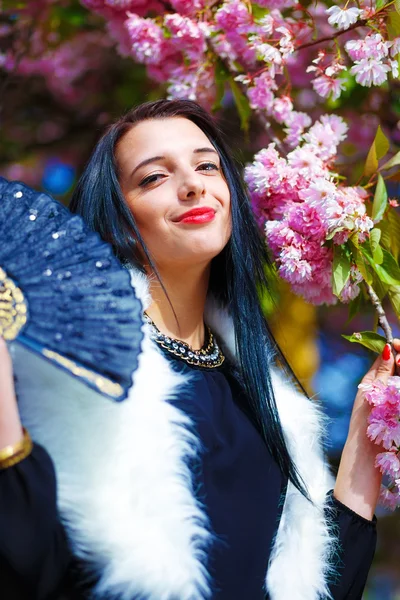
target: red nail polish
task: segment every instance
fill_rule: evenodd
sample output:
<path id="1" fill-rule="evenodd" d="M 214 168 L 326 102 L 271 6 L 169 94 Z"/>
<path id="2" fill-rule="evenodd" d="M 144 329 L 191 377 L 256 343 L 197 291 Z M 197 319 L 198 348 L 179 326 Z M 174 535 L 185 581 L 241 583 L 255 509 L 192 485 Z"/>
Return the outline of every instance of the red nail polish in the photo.
<path id="1" fill-rule="evenodd" d="M 399 367 L 400 365 L 400 355 L 399 356 L 398 355 L 396 359 L 396 363 Z"/>
<path id="2" fill-rule="evenodd" d="M 388 344 L 386 344 L 383 350 L 382 355 L 383 360 L 387 361 L 390 359 L 391 355 L 391 346 Z"/>

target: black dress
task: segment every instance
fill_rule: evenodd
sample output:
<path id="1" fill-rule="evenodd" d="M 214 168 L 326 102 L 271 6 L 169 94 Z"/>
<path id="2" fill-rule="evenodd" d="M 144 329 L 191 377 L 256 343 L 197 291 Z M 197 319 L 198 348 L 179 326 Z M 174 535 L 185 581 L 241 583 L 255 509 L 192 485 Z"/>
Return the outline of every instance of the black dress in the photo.
<path id="1" fill-rule="evenodd" d="M 208 569 L 213 579 L 213 600 L 263 600 L 267 597 L 263 588 L 272 543 L 280 519 L 286 483 L 277 465 L 268 451 L 250 415 L 242 389 L 227 362 L 215 369 L 192 367 L 179 359 L 168 355 L 175 369 L 191 374 L 190 393 L 185 392 L 175 403 L 191 416 L 202 444 L 202 452 L 199 461 L 191 465 L 194 476 L 197 496 L 203 503 L 216 538 L 209 555 Z M 80 568 L 71 555 L 56 509 L 56 482 L 52 461 L 44 449 L 36 445 L 31 455 L 15 466 L 0 472 L 0 583 L 2 600 L 74 600 L 88 597 L 89 585 L 77 592 Z M 339 531 L 341 553 L 334 558 L 337 575 L 330 587 L 334 600 L 361 599 L 376 545 L 376 522 L 363 519 L 329 495 L 328 501 Z"/>

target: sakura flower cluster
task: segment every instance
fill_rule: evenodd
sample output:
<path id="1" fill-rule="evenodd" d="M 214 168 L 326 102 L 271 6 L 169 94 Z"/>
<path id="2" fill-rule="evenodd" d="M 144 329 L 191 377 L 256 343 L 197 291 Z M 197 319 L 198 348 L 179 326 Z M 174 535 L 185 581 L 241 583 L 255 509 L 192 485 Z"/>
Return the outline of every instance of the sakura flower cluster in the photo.
<path id="1" fill-rule="evenodd" d="M 215 66 L 217 62 L 236 79 L 247 96 L 252 109 L 263 112 L 266 117 L 287 124 L 290 112 L 294 109 L 290 96 L 282 86 L 286 74 L 302 68 L 304 51 L 315 34 L 320 33 L 324 39 L 332 38 L 332 42 L 323 46 L 316 44 L 318 52 L 312 49 L 309 60 L 302 69 L 314 74 L 307 80 L 318 98 L 337 100 L 346 88 L 349 73 L 363 86 L 381 86 L 389 76 L 398 77 L 397 55 L 400 49 L 400 38 L 389 40 L 386 28 L 379 11 L 366 0 L 362 0 L 356 5 L 327 7 L 323 2 L 311 6 L 301 15 L 301 4 L 290 0 L 258 0 L 254 9 L 247 0 L 226 0 L 221 3 L 210 3 L 205 0 L 172 0 L 168 4 L 159 0 L 80 0 L 89 8 L 105 17 L 109 33 L 117 42 L 120 53 L 146 65 L 149 76 L 157 82 L 167 84 L 169 97 L 179 97 L 197 100 L 209 109 L 215 104 L 218 86 Z M 344 41 L 338 36 L 334 44 L 335 31 L 354 30 L 355 39 L 346 39 L 347 58 L 343 48 Z"/>
<path id="2" fill-rule="evenodd" d="M 397 57 L 400 52 L 400 37 L 390 41 L 385 41 L 380 33 L 372 33 L 362 39 L 347 41 L 345 45 L 346 51 L 354 63 L 350 70 L 359 84 L 368 87 L 382 85 L 387 79 L 390 72 L 397 78 L 399 74 L 399 70 Z"/>
<path id="3" fill-rule="evenodd" d="M 251 109 L 262 112 L 266 118 L 288 126 L 291 112 L 297 110 L 292 101 L 289 79 L 309 88 L 319 103 L 327 99 L 337 100 L 348 87 L 352 77 L 362 86 L 381 86 L 391 77 L 398 77 L 398 58 L 400 47 L 400 37 L 389 37 L 387 6 L 379 8 L 368 0 L 352 0 L 343 7 L 338 5 L 330 6 L 325 0 L 305 6 L 293 0 L 226 0 L 219 2 L 199 0 L 81 0 L 82 5 L 105 18 L 109 39 L 114 40 L 120 54 L 146 65 L 149 76 L 158 83 L 166 84 L 169 97 L 187 98 L 198 101 L 207 108 L 212 108 L 228 86 L 226 81 L 236 79 L 241 92 L 247 96 Z M 28 4 L 23 11 L 32 13 L 37 6 L 51 7 L 53 0 L 39 0 Z M 10 58 L 0 53 L 0 66 Z M 39 20 L 46 22 L 46 15 L 34 15 Z"/>
<path id="4" fill-rule="evenodd" d="M 400 505 L 400 377 L 390 377 L 386 385 L 379 380 L 366 384 L 360 384 L 359 388 L 364 392 L 366 399 L 372 408 L 369 416 L 367 434 L 372 441 L 383 447 L 384 451 L 378 454 L 376 458 L 376 466 L 384 475 L 388 483 L 381 488 L 380 502 L 388 508 L 393 510 Z"/>
<path id="5" fill-rule="evenodd" d="M 342 76 L 348 73 L 354 76 L 357 83 L 365 87 L 380 86 L 386 82 L 390 73 L 396 79 L 399 75 L 399 67 L 397 57 L 400 50 L 400 38 L 388 39 L 388 33 L 379 11 L 372 7 L 371 3 L 361 2 L 356 6 L 346 6 L 342 8 L 335 5 L 326 10 L 329 25 L 342 31 L 351 29 L 355 30 L 356 39 L 349 39 L 345 42 L 344 47 L 350 60 L 346 61 L 339 47 L 328 47 L 319 50 L 318 55 L 307 68 L 307 72 L 316 72 L 312 84 L 314 90 L 322 98 L 331 98 L 336 101 L 346 87 L 346 78 Z M 366 35 L 366 26 L 371 26 L 371 31 Z"/>
<path id="6" fill-rule="evenodd" d="M 274 143 L 257 153 L 253 163 L 245 168 L 245 177 L 257 219 L 265 231 L 267 241 L 277 265 L 280 276 L 290 283 L 294 292 L 314 304 L 335 304 L 337 299 L 332 290 L 333 244 L 343 244 L 356 233 L 360 242 L 365 241 L 374 224 L 366 211 L 365 201 L 367 195 L 362 188 L 336 184 L 332 167 L 338 145 L 346 136 L 347 126 L 340 117 L 333 115 L 324 115 L 301 135 L 300 145 L 283 157 L 279 153 Z M 351 268 L 350 276 L 340 295 L 341 302 L 348 302 L 357 296 L 362 278 L 354 264 Z"/>
<path id="7" fill-rule="evenodd" d="M 84 5 L 106 18 L 108 32 L 116 42 L 120 53 L 146 65 L 149 76 L 159 83 L 167 83 L 169 96 L 197 100 L 209 109 L 214 104 L 217 89 L 215 67 L 216 61 L 222 60 L 234 77 L 249 74 L 248 85 L 243 83 L 244 88 L 249 88 L 248 95 L 253 108 L 267 108 L 270 115 L 281 119 L 286 99 L 281 102 L 281 94 L 276 98 L 272 91 L 279 89 L 275 79 L 283 74 L 284 65 L 295 50 L 295 21 L 282 16 L 281 10 L 294 7 L 297 3 L 290 0 L 260 0 L 257 4 L 263 11 L 256 19 L 246 0 L 228 0 L 224 2 L 211 4 L 205 0 L 170 0 L 168 11 L 165 4 L 156 0 L 81 0 Z M 261 68 L 265 71 L 259 78 L 253 74 Z M 266 94 L 266 87 L 271 91 Z"/>
<path id="8" fill-rule="evenodd" d="M 214 81 L 214 69 L 212 63 L 207 63 L 206 56 L 207 47 L 206 42 L 207 26 L 197 22 L 186 16 L 176 13 L 164 15 L 163 24 L 158 24 L 155 20 L 141 17 L 134 13 L 128 12 L 124 25 L 129 37 L 132 56 L 139 62 L 144 63 L 147 67 L 149 75 L 158 82 L 169 82 L 168 92 L 170 96 L 196 100 L 208 106 L 212 104 L 215 90 Z"/>

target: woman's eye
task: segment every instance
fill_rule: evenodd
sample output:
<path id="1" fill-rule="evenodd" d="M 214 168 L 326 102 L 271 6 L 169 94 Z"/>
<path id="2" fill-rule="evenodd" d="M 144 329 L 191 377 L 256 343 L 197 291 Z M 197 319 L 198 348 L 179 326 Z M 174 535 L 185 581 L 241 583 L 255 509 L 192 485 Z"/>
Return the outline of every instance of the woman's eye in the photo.
<path id="1" fill-rule="evenodd" d="M 159 178 L 163 176 L 163 174 L 159 173 L 155 173 L 146 177 L 139 183 L 139 187 L 144 187 L 149 184 L 154 183 L 159 180 Z"/>
<path id="2" fill-rule="evenodd" d="M 217 164 L 210 162 L 206 162 L 208 163 L 202 163 L 202 164 L 198 166 L 198 170 L 206 170 L 204 171 L 214 170 L 219 171 L 219 168 Z"/>

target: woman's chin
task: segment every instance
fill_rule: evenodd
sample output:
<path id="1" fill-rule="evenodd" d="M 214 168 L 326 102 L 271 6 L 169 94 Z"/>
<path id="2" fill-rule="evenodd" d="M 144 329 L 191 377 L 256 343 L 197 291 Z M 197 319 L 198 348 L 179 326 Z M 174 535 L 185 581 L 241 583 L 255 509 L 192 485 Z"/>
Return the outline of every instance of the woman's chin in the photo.
<path id="1" fill-rule="evenodd" d="M 175 247 L 173 251 L 169 252 L 166 250 L 163 255 L 159 257 L 156 261 L 160 266 L 163 264 L 170 266 L 171 265 L 183 267 L 187 267 L 206 264 L 212 261 L 224 248 L 227 243 L 210 245 L 210 243 L 205 244 L 194 243 L 190 245 L 184 244 L 179 248 Z"/>

